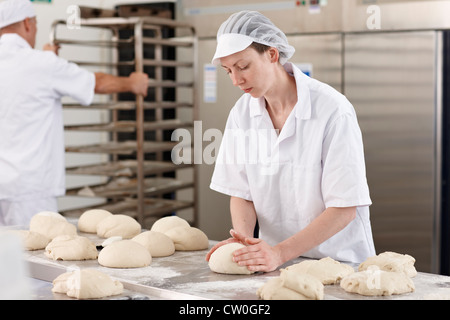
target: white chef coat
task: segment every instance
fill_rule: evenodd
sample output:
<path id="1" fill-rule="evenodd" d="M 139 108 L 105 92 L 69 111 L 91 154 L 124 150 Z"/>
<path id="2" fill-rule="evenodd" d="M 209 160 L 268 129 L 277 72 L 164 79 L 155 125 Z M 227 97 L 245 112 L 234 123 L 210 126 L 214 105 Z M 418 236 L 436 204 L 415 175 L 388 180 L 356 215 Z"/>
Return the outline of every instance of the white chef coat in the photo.
<path id="1" fill-rule="evenodd" d="M 269 244 L 274 245 L 297 233 L 308 225 L 328 207 L 357 207 L 357 217 L 343 230 L 315 248 L 304 254 L 305 257 L 316 258 L 330 257 L 337 260 L 359 263 L 375 253 L 369 217 L 369 206 L 371 202 L 365 171 L 362 137 L 353 106 L 344 96 L 329 86 L 305 75 L 291 63 L 286 63 L 285 70 L 296 78 L 298 101 L 279 134 L 275 130 L 266 108 L 264 98 L 257 99 L 248 94 L 242 96 L 230 112 L 212 178 L 210 188 L 219 192 L 253 202 L 257 215 L 260 231 L 259 236 Z"/>
<path id="2" fill-rule="evenodd" d="M 95 78 L 94 74 L 80 68 L 76 65 L 58 57 L 54 53 L 35 50 L 22 38 L 16 34 L 4 34 L 0 39 L 0 199 L 6 199 L 15 201 L 36 199 L 60 196 L 65 194 L 64 139 L 61 97 L 68 96 L 85 105 L 90 104 L 93 100 L 95 85 Z"/>

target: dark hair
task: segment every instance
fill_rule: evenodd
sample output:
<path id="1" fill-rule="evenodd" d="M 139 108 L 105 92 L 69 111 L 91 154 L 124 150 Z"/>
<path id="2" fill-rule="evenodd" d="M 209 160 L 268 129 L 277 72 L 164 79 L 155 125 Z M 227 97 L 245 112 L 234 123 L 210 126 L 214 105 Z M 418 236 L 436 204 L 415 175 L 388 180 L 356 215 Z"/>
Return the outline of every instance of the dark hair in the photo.
<path id="1" fill-rule="evenodd" d="M 251 42 L 253 43 L 249 46 L 251 47 L 257 51 L 258 53 L 262 54 L 270 49 L 270 46 L 269 46 L 255 42 Z"/>

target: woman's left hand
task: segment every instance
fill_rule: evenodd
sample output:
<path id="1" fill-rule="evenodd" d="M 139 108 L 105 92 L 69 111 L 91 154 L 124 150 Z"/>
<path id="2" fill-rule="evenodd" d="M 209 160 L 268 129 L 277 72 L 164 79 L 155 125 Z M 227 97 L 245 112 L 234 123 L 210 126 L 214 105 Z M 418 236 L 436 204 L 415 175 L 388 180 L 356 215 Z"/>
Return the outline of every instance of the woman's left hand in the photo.
<path id="1" fill-rule="evenodd" d="M 241 249 L 236 250 L 233 254 L 233 260 L 241 266 L 247 266 L 248 270 L 256 272 L 270 272 L 275 270 L 282 264 L 280 254 L 276 248 L 269 245 L 263 240 L 256 238 L 249 238 L 244 236 L 233 230 L 230 231 L 231 235 L 242 243 L 246 245 L 246 247 Z"/>

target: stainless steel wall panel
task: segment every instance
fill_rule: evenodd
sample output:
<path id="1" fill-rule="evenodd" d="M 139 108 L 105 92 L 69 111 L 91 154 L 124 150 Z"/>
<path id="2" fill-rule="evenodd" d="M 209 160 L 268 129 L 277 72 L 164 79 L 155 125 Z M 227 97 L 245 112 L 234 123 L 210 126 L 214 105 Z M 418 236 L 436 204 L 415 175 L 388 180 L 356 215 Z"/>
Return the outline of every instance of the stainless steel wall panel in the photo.
<path id="1" fill-rule="evenodd" d="M 378 14 L 380 25 L 380 30 L 384 31 L 399 30 L 433 30 L 450 28 L 450 19 L 448 19 L 448 12 L 450 12 L 450 0 L 377 0 L 373 1 L 363 0 L 347 0 L 342 3 L 341 9 L 343 16 L 343 31 L 347 32 L 360 31 L 370 32 L 375 30 L 370 25 L 370 19 Z M 373 5 L 377 6 L 376 12 L 368 8 Z"/>
<path id="2" fill-rule="evenodd" d="M 364 138 L 367 173 L 373 204 L 371 208 L 371 216 L 376 249 L 378 253 L 388 250 L 410 254 L 416 258 L 416 267 L 423 271 L 430 271 L 432 262 L 433 224 L 435 211 L 436 173 L 435 143 L 436 129 L 435 125 L 436 119 L 435 91 L 436 79 L 436 32 L 420 32 L 380 33 L 345 35 L 345 93 L 356 109 Z"/>
<path id="3" fill-rule="evenodd" d="M 244 4 L 241 0 L 214 1 L 208 0 L 181 0 L 178 2 L 177 19 L 186 21 L 195 25 L 199 38 L 208 37 L 215 37 L 220 26 L 232 13 L 244 10 L 252 10 L 259 11 L 275 22 L 277 26 L 287 34 L 304 33 L 331 32 L 337 32 L 341 31 L 343 26 L 342 13 L 343 3 L 349 0 L 339 0 L 327 1 L 326 5 L 318 6 L 315 8 L 310 7 L 308 0 L 305 6 L 299 1 L 251 0 L 246 0 Z"/>

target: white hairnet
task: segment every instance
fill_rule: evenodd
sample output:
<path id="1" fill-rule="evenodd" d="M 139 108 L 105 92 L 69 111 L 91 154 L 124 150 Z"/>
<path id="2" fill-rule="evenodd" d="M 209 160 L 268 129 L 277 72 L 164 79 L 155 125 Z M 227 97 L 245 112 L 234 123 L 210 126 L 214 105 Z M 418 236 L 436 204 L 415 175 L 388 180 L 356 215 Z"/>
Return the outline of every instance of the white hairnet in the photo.
<path id="1" fill-rule="evenodd" d="M 35 10 L 30 0 L 7 0 L 5 1 L 0 1 L 0 28 L 2 28 L 10 25 L 24 20 L 27 18 L 31 18 L 36 16 Z"/>
<path id="2" fill-rule="evenodd" d="M 212 62 L 216 64 L 220 58 L 245 50 L 252 42 L 254 42 L 277 48 L 280 54 L 280 62 L 283 66 L 293 55 L 296 49 L 289 45 L 286 35 L 266 17 L 260 13 L 255 11 L 241 11 L 230 16 L 220 27 L 217 34 L 217 39 L 218 45 Z"/>

